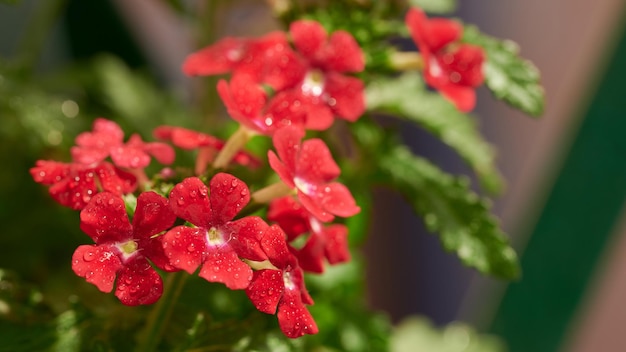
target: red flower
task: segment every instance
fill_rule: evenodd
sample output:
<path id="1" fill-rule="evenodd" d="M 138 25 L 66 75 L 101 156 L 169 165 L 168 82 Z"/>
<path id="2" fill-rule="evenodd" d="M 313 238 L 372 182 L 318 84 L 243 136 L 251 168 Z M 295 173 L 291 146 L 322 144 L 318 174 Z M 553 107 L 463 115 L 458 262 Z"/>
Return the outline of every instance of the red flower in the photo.
<path id="1" fill-rule="evenodd" d="M 333 181 L 339 176 L 340 171 L 325 143 L 320 139 L 312 139 L 301 142 L 305 131 L 294 127 L 286 127 L 277 131 L 273 136 L 273 140 L 278 156 L 272 151 L 268 152 L 269 163 L 272 168 L 286 185 L 297 190 L 298 199 L 311 214 L 323 222 L 333 221 L 334 215 L 349 217 L 359 212 L 360 210 L 350 192 L 343 184 Z"/>
<path id="2" fill-rule="evenodd" d="M 406 23 L 414 40 L 422 54 L 425 66 L 424 73 L 425 80 L 429 85 L 438 90 L 460 110 L 464 112 L 469 112 L 475 107 L 476 99 L 475 88 L 482 84 L 484 80 L 482 68 L 485 57 L 482 47 L 459 43 L 462 33 L 462 26 L 457 22 L 442 18 L 428 19 L 422 10 L 418 8 L 411 8 L 406 17 Z"/>
<path id="3" fill-rule="evenodd" d="M 177 226 L 164 235 L 163 243 L 166 254 L 173 266 L 192 273 L 202 264 L 199 275 L 210 282 L 221 282 L 232 289 L 242 289 L 247 287 L 252 277 L 252 269 L 239 258 L 262 262 L 266 257 L 259 245 L 259 240 L 267 225 L 260 217 L 247 217 L 234 221 L 232 220 L 237 214 L 250 200 L 249 190 L 244 182 L 231 175 L 219 172 L 211 181 L 208 189 L 200 179 L 194 177 L 188 178 L 175 186 L 170 195 L 172 209 L 176 215 L 194 225 L 196 227 Z"/>
<path id="4" fill-rule="evenodd" d="M 97 195 L 81 212 L 81 229 L 95 241 L 96 245 L 82 245 L 77 248 L 72 259 L 72 268 L 77 275 L 84 278 L 103 292 L 111 292 L 117 277 L 117 284 L 115 294 L 124 305 L 152 304 L 160 298 L 163 288 L 161 277 L 152 267 L 146 259 L 150 259 L 164 270 L 172 271 L 163 252 L 160 237 L 151 238 L 172 226 L 176 218 L 169 206 L 167 199 L 153 192 L 142 193 L 137 200 L 137 207 L 131 224 L 128 219 L 124 202 L 121 198 L 113 194 L 105 192 Z"/>
<path id="5" fill-rule="evenodd" d="M 290 253 L 285 240 L 285 235 L 279 227 L 274 225 L 267 230 L 261 241 L 261 246 L 267 255 L 270 262 L 276 269 L 263 269 L 254 272 L 253 278 L 246 290 L 247 295 L 259 311 L 269 314 L 277 314 L 280 327 L 284 334 L 292 339 L 308 334 L 317 334 L 318 328 L 305 304 L 311 305 L 313 302 L 304 285 L 304 279 L 302 270 L 298 265 L 297 259 Z"/>
<path id="6" fill-rule="evenodd" d="M 350 73 L 361 72 L 365 66 L 364 56 L 358 44 L 349 32 L 343 31 L 336 31 L 328 37 L 326 31 L 318 22 L 307 20 L 300 20 L 290 24 L 290 34 L 295 46 L 307 62 L 306 73 L 300 81 L 294 92 L 304 105 L 310 104 L 317 107 L 316 111 L 309 114 L 307 121 L 307 128 L 317 129 L 327 129 L 330 124 L 324 127 L 324 123 L 328 123 L 328 117 L 321 118 L 321 121 L 315 121 L 318 114 L 331 117 L 335 115 L 352 122 L 356 121 L 363 113 L 365 108 L 363 89 L 364 85 L 360 79 L 353 77 L 345 76 L 344 73 Z"/>
<path id="7" fill-rule="evenodd" d="M 38 160 L 35 167 L 30 169 L 31 176 L 38 183 L 50 186 L 49 193 L 61 205 L 77 210 L 83 209 L 96 194 L 102 192 L 110 192 L 118 196 L 134 192 L 136 185 L 135 177 L 123 171 L 116 168 L 111 163 L 103 162 L 90 166 L 77 163 L 64 163 L 53 161 Z"/>
<path id="8" fill-rule="evenodd" d="M 268 220 L 276 222 L 285 232 L 290 242 L 306 234 L 310 234 L 304 246 L 300 249 L 294 249 L 294 253 L 298 259 L 301 268 L 306 271 L 320 273 L 324 272 L 324 258 L 326 258 L 330 264 L 336 264 L 346 262 L 350 260 L 350 254 L 348 249 L 347 236 L 347 227 L 340 224 L 325 226 L 291 197 L 285 197 L 274 200 L 271 204 L 267 215 Z"/>
<path id="9" fill-rule="evenodd" d="M 129 168 L 145 168 L 150 162 L 150 156 L 155 157 L 160 163 L 168 165 L 174 161 L 175 155 L 173 150 L 169 145 L 162 143 L 144 143 L 139 135 L 132 135 L 126 144 L 122 143 L 124 134 L 120 127 L 115 122 L 100 118 L 94 121 L 92 132 L 84 132 L 77 136 L 76 141 L 77 145 L 71 148 L 71 152 L 74 160 L 82 164 L 91 165 L 102 161 L 109 156 L 118 167 Z"/>
<path id="10" fill-rule="evenodd" d="M 301 60 L 290 47 L 284 32 L 272 32 L 262 37 L 256 39 L 227 37 L 210 46 L 188 56 L 183 65 L 183 72 L 190 76 L 201 75 L 211 75 L 231 72 L 235 75 L 247 75 L 253 82 L 268 84 L 275 90 L 281 90 L 288 86 L 296 84 L 304 73 L 304 66 Z"/>
<path id="11" fill-rule="evenodd" d="M 262 134 L 271 135 L 277 130 L 283 127 L 293 125 L 301 127 L 305 126 L 309 112 L 309 105 L 304 105 L 291 94 L 284 92 L 278 92 L 268 103 L 266 91 L 247 75 L 234 75 L 230 82 L 222 80 L 218 83 L 217 90 L 231 117 L 248 128 Z"/>
<path id="12" fill-rule="evenodd" d="M 170 126 L 159 126 L 153 132 L 155 137 L 162 140 L 169 140 L 177 147 L 188 150 L 198 149 L 199 151 L 196 162 L 196 174 L 201 174 L 206 170 L 206 166 L 212 161 L 216 155 L 224 146 L 225 142 L 213 136 L 180 127 Z M 261 164 L 260 160 L 255 156 L 250 153 L 243 151 L 239 151 L 235 156 L 233 160 L 240 165 L 252 168 L 258 168 Z"/>

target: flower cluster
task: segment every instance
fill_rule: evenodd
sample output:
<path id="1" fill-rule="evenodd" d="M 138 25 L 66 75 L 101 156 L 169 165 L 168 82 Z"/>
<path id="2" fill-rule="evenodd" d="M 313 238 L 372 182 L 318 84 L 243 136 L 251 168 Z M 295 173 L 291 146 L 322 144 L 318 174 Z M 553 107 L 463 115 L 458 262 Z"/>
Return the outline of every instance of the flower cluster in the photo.
<path id="1" fill-rule="evenodd" d="M 364 83 L 354 75 L 365 69 L 364 53 L 350 33 L 341 30 L 330 34 L 316 21 L 302 20 L 292 23 L 288 32 L 273 32 L 259 38 L 226 38 L 189 56 L 183 64 L 183 72 L 192 76 L 230 73 L 230 80 L 219 80 L 217 90 L 230 115 L 241 127 L 226 142 L 208 134 L 173 126 L 159 126 L 153 136 L 163 142 L 145 142 L 136 134 L 125 142 L 122 130 L 115 122 L 101 118 L 95 120 L 92 131 L 79 134 L 71 151 L 71 163 L 39 160 L 30 172 L 36 182 L 49 186 L 49 194 L 62 205 L 80 211 L 81 229 L 95 242 L 77 247 L 72 259 L 72 270 L 103 292 L 113 291 L 122 303 L 129 305 L 151 304 L 160 299 L 164 283 L 157 269 L 165 273 L 183 271 L 246 293 L 258 311 L 277 315 L 283 334 L 293 338 L 318 332 L 318 328 L 306 306 L 314 303 L 305 286 L 304 272 L 323 273 L 325 263 L 338 264 L 350 260 L 347 240 L 348 228 L 334 220 L 353 216 L 360 211 L 349 189 L 337 180 L 341 171 L 325 141 L 319 138 L 305 139 L 307 130 L 324 131 L 338 119 L 355 122 L 365 111 Z M 426 80 L 465 111 L 474 105 L 473 88 L 483 80 L 480 70 L 483 55 L 473 47 L 456 44 L 460 32 L 457 24 L 446 20 L 427 20 L 421 10 L 415 9 L 407 15 L 407 24 L 423 55 Z M 253 169 L 269 164 L 279 182 L 268 186 L 254 184 L 252 192 L 247 182 L 227 172 L 232 163 Z M 244 150 L 247 140 L 256 134 L 271 137 L 274 149 L 267 152 L 267 162 Z M 197 151 L 196 163 L 190 172 L 180 173 L 167 167 L 175 161 L 175 148 Z M 153 158 L 164 167 L 151 179 L 145 173 Z M 266 212 L 254 213 L 259 205 L 268 207 Z M 253 214 L 267 214 L 265 218 Z"/>

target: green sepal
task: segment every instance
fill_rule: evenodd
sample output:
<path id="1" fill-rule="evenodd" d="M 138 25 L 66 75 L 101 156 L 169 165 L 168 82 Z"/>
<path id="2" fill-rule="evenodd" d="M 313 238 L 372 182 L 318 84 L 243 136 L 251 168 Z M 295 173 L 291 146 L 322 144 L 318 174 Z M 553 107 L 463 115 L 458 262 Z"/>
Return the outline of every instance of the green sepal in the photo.
<path id="1" fill-rule="evenodd" d="M 370 84 L 366 90 L 368 109 L 392 114 L 418 124 L 439 138 L 446 144 L 455 150 L 476 173 L 483 188 L 493 193 L 497 193 L 503 188 L 503 180 L 495 165 L 495 153 L 492 147 L 481 137 L 473 118 L 461 112 L 437 93 L 433 93 L 426 90 L 423 80 L 417 72 L 408 72 L 396 78 L 380 79 Z"/>
<path id="2" fill-rule="evenodd" d="M 485 82 L 496 98 L 503 100 L 511 106 L 533 116 L 538 116 L 543 113 L 545 102 L 545 92 L 540 83 L 540 72 L 533 63 L 519 56 L 519 45 L 509 40 L 502 40 L 483 34 L 474 26 L 466 26 L 464 30 L 463 41 L 472 44 L 482 47 L 485 51 L 487 60 L 484 66 Z"/>

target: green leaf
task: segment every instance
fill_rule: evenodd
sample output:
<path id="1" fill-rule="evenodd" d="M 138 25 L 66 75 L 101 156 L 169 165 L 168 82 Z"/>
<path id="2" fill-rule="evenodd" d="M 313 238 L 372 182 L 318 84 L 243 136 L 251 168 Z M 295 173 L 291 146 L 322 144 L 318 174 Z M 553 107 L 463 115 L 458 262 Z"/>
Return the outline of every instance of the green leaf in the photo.
<path id="1" fill-rule="evenodd" d="M 481 272 L 505 279 L 513 279 L 519 277 L 519 266 L 516 253 L 510 246 L 507 238 L 501 230 L 495 218 L 490 214 L 489 203 L 475 194 L 469 187 L 469 181 L 465 178 L 452 176 L 444 172 L 428 161 L 414 155 L 404 146 L 396 146 L 387 149 L 379 162 L 380 171 L 388 178 L 388 182 L 410 202 L 416 212 L 422 215 L 426 226 L 429 231 L 438 233 L 444 248 L 448 251 L 455 252 L 465 265 L 475 268 Z"/>
<path id="2" fill-rule="evenodd" d="M 503 181 L 495 166 L 495 153 L 491 146 L 480 135 L 474 120 L 469 116 L 459 111 L 450 103 L 438 94 L 429 92 L 425 88 L 422 78 L 419 74 L 414 72 L 404 74 L 396 78 L 386 79 L 379 79 L 368 86 L 366 92 L 368 108 L 397 115 L 420 125 L 442 140 L 446 144 L 454 149 L 473 169 L 478 176 L 483 187 L 490 192 L 497 193 L 502 187 Z"/>
<path id="3" fill-rule="evenodd" d="M 479 334 L 471 327 L 465 324 L 459 322 L 455 322 L 448 325 L 441 329 L 435 328 L 428 319 L 417 317 L 409 317 L 403 321 L 395 328 L 391 337 L 391 352 L 413 352 L 417 351 L 440 352 L 454 352 L 458 351 L 471 352 L 504 352 L 506 349 L 504 343 L 497 337 L 490 335 L 485 335 Z"/>
<path id="4" fill-rule="evenodd" d="M 450 13 L 456 10 L 457 6 L 457 0 L 409 0 L 409 5 L 419 7 L 428 13 L 443 14 Z"/>
<path id="5" fill-rule="evenodd" d="M 496 97 L 503 100 L 513 107 L 521 110 L 533 116 L 538 116 L 543 113 L 545 102 L 545 92 L 540 83 L 540 71 L 529 61 L 519 57 L 519 45 L 509 40 L 500 40 L 482 33 L 474 26 L 465 26 L 463 41 L 483 47 L 487 56 L 487 61 L 484 67 L 486 84 Z"/>

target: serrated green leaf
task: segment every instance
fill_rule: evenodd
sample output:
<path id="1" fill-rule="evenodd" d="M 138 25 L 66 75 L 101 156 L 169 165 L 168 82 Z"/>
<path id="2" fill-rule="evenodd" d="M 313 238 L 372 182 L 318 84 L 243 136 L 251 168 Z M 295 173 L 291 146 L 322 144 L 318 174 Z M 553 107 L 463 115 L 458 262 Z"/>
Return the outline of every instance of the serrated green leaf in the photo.
<path id="1" fill-rule="evenodd" d="M 533 116 L 538 116 L 543 113 L 545 102 L 545 92 L 540 83 L 540 72 L 531 62 L 520 57 L 518 45 L 510 40 L 500 40 L 481 33 L 476 26 L 465 26 L 463 41 L 483 47 L 488 58 L 484 68 L 486 85 L 498 99 L 502 99 L 510 105 Z"/>
<path id="2" fill-rule="evenodd" d="M 369 109 L 391 113 L 420 125 L 439 138 L 446 144 L 454 149 L 472 168 L 479 178 L 482 186 L 490 192 L 497 193 L 502 187 L 503 181 L 495 166 L 495 153 L 491 146 L 480 135 L 474 120 L 469 116 L 461 112 L 437 93 L 432 93 L 427 91 L 420 75 L 414 72 L 405 74 L 396 78 L 378 80 L 369 85 L 366 90 L 366 96 Z"/>
<path id="3" fill-rule="evenodd" d="M 500 228 L 496 220 L 490 213 L 488 202 L 478 196 L 470 189 L 468 180 L 461 177 L 455 177 L 444 172 L 428 161 L 414 155 L 404 146 L 396 146 L 386 150 L 379 162 L 380 171 L 387 177 L 392 187 L 406 197 L 417 213 L 422 215 L 427 229 L 438 234 L 445 250 L 455 253 L 465 265 L 475 268 L 481 272 L 505 279 L 513 279 L 519 277 L 519 266 L 516 253 L 510 246 L 507 238 Z"/>
<path id="4" fill-rule="evenodd" d="M 391 352 L 454 352 L 458 351 L 471 352 L 502 352 L 506 350 L 504 343 L 497 336 L 479 334 L 471 327 L 465 324 L 458 322 L 454 322 L 442 328 L 434 327 L 431 322 L 424 318 L 414 316 L 406 319 L 399 324 L 394 330 L 391 336 Z"/>
<path id="5" fill-rule="evenodd" d="M 428 13 L 443 14 L 450 13 L 456 10 L 457 6 L 457 0 L 409 0 L 409 5 L 419 7 Z"/>

